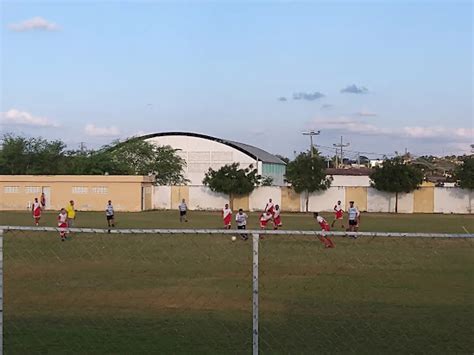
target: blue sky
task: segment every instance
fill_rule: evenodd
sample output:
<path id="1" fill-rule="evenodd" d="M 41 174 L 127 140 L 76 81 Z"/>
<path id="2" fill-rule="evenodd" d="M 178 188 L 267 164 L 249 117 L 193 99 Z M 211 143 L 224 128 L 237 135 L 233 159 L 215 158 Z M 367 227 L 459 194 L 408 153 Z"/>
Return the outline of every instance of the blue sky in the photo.
<path id="1" fill-rule="evenodd" d="M 136 134 L 173 130 L 193 131 L 257 145 L 272 152 L 292 156 L 293 152 L 306 149 L 310 142 L 300 132 L 310 129 L 322 130 L 316 141 L 324 154 L 333 154 L 329 148 L 343 136 L 353 154 L 357 151 L 386 154 L 407 149 L 416 154 L 445 154 L 469 152 L 473 137 L 473 71 L 472 2 L 413 1 L 397 2 L 212 2 L 78 2 L 71 4 L 56 2 L 16 2 L 2 1 L 1 36 L 2 85 L 0 113 L 3 131 L 50 138 L 61 138 L 75 149 L 81 140 L 91 147 Z"/>

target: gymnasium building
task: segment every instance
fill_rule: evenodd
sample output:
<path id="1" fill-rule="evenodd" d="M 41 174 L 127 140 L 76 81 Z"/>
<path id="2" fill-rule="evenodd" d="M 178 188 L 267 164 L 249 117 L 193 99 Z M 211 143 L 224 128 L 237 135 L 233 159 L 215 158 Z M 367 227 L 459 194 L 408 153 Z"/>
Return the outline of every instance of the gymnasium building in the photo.
<path id="1" fill-rule="evenodd" d="M 141 138 L 151 143 L 162 146 L 167 145 L 178 150 L 178 154 L 185 160 L 187 165 L 184 172 L 186 178 L 190 180 L 188 185 L 193 186 L 203 186 L 202 181 L 206 172 L 211 168 L 217 170 L 226 164 L 239 163 L 241 168 L 245 168 L 251 165 L 256 168 L 259 175 L 273 178 L 273 186 L 284 186 L 284 177 L 286 170 L 286 164 L 276 156 L 254 146 L 246 144 L 196 133 L 182 132 L 163 132 L 142 136 Z"/>

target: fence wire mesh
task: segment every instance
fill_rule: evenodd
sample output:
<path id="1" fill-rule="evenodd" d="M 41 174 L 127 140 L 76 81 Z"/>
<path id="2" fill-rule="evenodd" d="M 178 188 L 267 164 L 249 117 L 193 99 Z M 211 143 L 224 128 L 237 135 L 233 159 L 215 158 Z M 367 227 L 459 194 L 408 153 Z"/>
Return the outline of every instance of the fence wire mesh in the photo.
<path id="1" fill-rule="evenodd" d="M 176 230 L 162 231 L 138 230 L 107 234 L 106 230 L 71 230 L 65 243 L 60 241 L 59 232 L 52 228 L 41 231 L 23 230 L 7 230 L 4 235 L 4 353 L 251 353 L 252 347 L 252 238 L 244 242 L 235 231 L 211 232 L 203 230 L 185 235 Z M 259 246 L 259 348 L 261 353 L 468 353 L 473 351 L 474 268 L 472 236 L 457 235 L 452 238 L 435 235 L 414 238 L 362 236 L 356 239 L 349 237 L 331 237 L 337 247 L 327 249 L 316 235 L 287 231 L 277 235 L 261 235 Z"/>

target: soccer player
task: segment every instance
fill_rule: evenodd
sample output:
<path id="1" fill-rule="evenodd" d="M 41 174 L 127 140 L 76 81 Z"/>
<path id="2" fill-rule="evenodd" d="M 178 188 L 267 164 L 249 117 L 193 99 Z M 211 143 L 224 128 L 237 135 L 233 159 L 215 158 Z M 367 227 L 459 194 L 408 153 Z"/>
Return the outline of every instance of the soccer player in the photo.
<path id="1" fill-rule="evenodd" d="M 266 205 L 264 211 L 272 215 L 273 215 L 274 209 L 274 205 L 271 198 L 270 198 L 268 203 Z"/>
<path id="2" fill-rule="evenodd" d="M 277 230 L 278 228 L 282 226 L 281 217 L 281 210 L 279 206 L 280 205 L 275 205 L 275 207 L 273 213 L 273 219 L 274 229 Z"/>
<path id="3" fill-rule="evenodd" d="M 237 229 L 241 230 L 245 230 L 246 228 L 248 216 L 246 213 L 244 213 L 242 209 L 239 209 L 238 214 L 237 212 L 236 217 Z M 240 235 L 243 240 L 247 240 L 249 235 L 242 233 Z"/>
<path id="4" fill-rule="evenodd" d="M 260 216 L 259 220 L 260 222 L 260 228 L 262 229 L 266 229 L 267 223 L 272 219 L 272 215 L 270 212 L 264 211 Z"/>
<path id="5" fill-rule="evenodd" d="M 68 226 L 68 216 L 67 212 L 65 208 L 62 208 L 59 214 L 57 219 L 60 232 L 61 241 L 65 241 L 66 237 L 67 230 Z"/>
<path id="6" fill-rule="evenodd" d="M 41 193 L 40 200 L 41 207 L 44 211 L 45 210 L 46 202 L 45 194 L 43 193 Z"/>
<path id="7" fill-rule="evenodd" d="M 185 200 L 186 199 L 182 199 L 182 201 L 178 207 L 180 216 L 180 222 L 184 222 L 182 221 L 188 222 L 187 217 L 187 206 Z"/>
<path id="8" fill-rule="evenodd" d="M 221 212 L 224 224 L 224 228 L 227 229 L 231 229 L 232 211 L 229 207 L 228 203 L 227 205 L 226 203 L 225 206 Z"/>
<path id="9" fill-rule="evenodd" d="M 336 221 L 341 220 L 341 226 L 344 230 L 343 215 L 344 212 L 341 205 L 341 201 L 337 201 L 337 203 L 334 207 L 335 216 L 331 226 L 333 228 L 336 222 Z"/>
<path id="10" fill-rule="evenodd" d="M 39 221 L 41 217 L 41 211 L 42 211 L 40 203 L 38 202 L 38 198 L 35 198 L 32 207 L 32 213 L 35 223 L 36 226 L 39 226 Z"/>
<path id="11" fill-rule="evenodd" d="M 316 220 L 319 224 L 322 229 L 323 233 L 326 231 L 330 231 L 330 227 L 327 221 L 321 216 L 316 212 L 313 215 Z M 324 235 L 320 235 L 322 236 L 319 236 L 319 240 L 324 244 L 326 248 L 333 248 L 336 246 L 335 245 L 332 240 L 328 237 Z"/>
<path id="12" fill-rule="evenodd" d="M 69 204 L 66 208 L 67 216 L 67 220 L 68 228 L 72 228 L 74 224 L 74 222 L 76 215 L 76 211 L 74 206 L 74 202 L 72 199 Z"/>
<path id="13" fill-rule="evenodd" d="M 348 221 L 349 227 L 347 231 L 357 232 L 359 227 L 360 217 L 360 213 L 358 209 L 354 205 L 354 201 L 350 201 L 350 206 L 348 210 Z"/>
<path id="14" fill-rule="evenodd" d="M 109 229 L 111 227 L 115 227 L 114 214 L 114 209 L 111 200 L 109 200 L 105 210 L 106 214 L 106 217 Z M 110 234 L 110 229 L 108 231 Z"/>

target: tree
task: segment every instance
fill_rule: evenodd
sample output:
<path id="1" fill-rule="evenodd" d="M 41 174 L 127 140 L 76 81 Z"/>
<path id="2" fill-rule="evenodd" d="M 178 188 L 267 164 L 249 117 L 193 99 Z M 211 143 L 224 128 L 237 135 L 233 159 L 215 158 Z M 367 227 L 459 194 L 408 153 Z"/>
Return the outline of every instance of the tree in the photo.
<path id="1" fill-rule="evenodd" d="M 317 191 L 323 191 L 330 187 L 331 183 L 331 178 L 327 177 L 325 171 L 325 161 L 319 154 L 317 150 L 312 158 L 309 151 L 300 153 L 295 159 L 287 164 L 285 179 L 292 185 L 294 190 L 298 193 L 306 192 L 306 204 L 305 202 L 306 211 L 308 211 L 309 197 L 310 193 Z"/>
<path id="2" fill-rule="evenodd" d="M 0 173 L 13 175 L 18 174 L 22 175 L 27 174 L 59 174 L 63 173 L 65 156 L 65 150 L 66 146 L 61 140 L 49 141 L 42 138 L 29 138 L 17 136 L 10 134 L 5 134 L 2 138 L 2 147 L 0 150 Z"/>
<path id="3" fill-rule="evenodd" d="M 386 159 L 381 166 L 376 166 L 370 177 L 372 181 L 370 185 L 378 190 L 388 192 L 395 193 L 395 212 L 398 213 L 398 193 L 409 193 L 420 186 L 423 180 L 423 172 L 417 167 L 404 162 L 402 157 L 396 157 L 392 159 Z"/>
<path id="4" fill-rule="evenodd" d="M 457 168 L 455 172 L 455 176 L 458 181 L 459 187 L 467 189 L 474 190 L 474 156 L 472 155 L 464 158 L 462 164 Z"/>
<path id="5" fill-rule="evenodd" d="M 274 178 L 270 176 L 264 176 L 261 178 L 261 182 L 260 185 L 263 186 L 272 186 L 274 181 Z"/>
<path id="6" fill-rule="evenodd" d="M 178 155 L 176 150 L 169 146 L 158 146 L 141 139 L 134 138 L 122 143 L 118 143 L 105 151 L 110 155 L 112 161 L 116 164 L 126 164 L 128 167 L 128 174 L 143 175 L 154 175 L 156 184 L 167 185 L 185 184 L 189 181 L 183 176 L 183 170 L 186 164 L 185 160 Z"/>
<path id="7" fill-rule="evenodd" d="M 256 186 L 260 184 L 261 177 L 257 173 L 257 169 L 254 169 L 252 165 L 244 169 L 239 167 L 239 163 L 234 163 L 232 164 L 223 166 L 218 170 L 209 169 L 203 180 L 203 184 L 209 187 L 213 192 L 223 193 L 228 195 L 231 208 L 233 208 L 233 200 L 234 196 L 240 196 L 248 194 L 252 192 Z"/>

